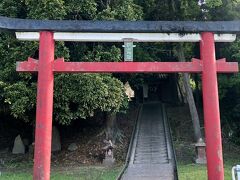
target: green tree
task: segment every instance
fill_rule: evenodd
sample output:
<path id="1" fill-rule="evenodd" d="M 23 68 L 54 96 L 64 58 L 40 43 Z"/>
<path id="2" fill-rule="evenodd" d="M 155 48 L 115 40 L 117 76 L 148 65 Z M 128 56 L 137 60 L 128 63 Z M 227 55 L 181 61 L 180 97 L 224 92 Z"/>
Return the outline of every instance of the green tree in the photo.
<path id="1" fill-rule="evenodd" d="M 119 112 L 122 108 L 126 108 L 126 99 L 122 82 L 110 74 L 61 74 L 55 76 L 55 80 L 54 111 L 54 120 L 61 124 L 70 124 L 72 120 L 94 116 L 95 112 L 101 111 L 106 112 Z M 38 43 L 30 42 L 21 42 L 15 39 L 14 34 L 10 33 L 0 33 L 0 44 L 1 70 L 0 77 L 1 79 L 0 86 L 2 94 L 0 99 L 2 104 L 8 107 L 10 113 L 15 117 L 31 123 L 34 122 L 35 113 L 36 85 L 37 76 L 26 73 L 17 73 L 15 69 L 15 64 L 16 60 L 26 60 L 28 56 L 38 59 Z M 35 1 L 31 0 L 21 1 L 19 4 L 14 1 L 4 1 L 0 2 L 0 12 L 2 16 L 20 17 L 19 14 L 24 13 L 20 18 L 49 19 L 95 19 L 100 11 L 97 10 L 97 2 L 93 1 L 88 1 L 82 0 L 81 2 L 72 0 L 56 0 L 52 1 L 48 0 Z M 115 46 L 102 44 L 78 43 L 68 43 L 67 45 L 59 41 L 56 45 L 56 57 L 65 57 L 65 61 L 120 61 L 121 57 L 121 50 Z M 15 10 L 13 11 L 6 11 L 6 8 Z"/>

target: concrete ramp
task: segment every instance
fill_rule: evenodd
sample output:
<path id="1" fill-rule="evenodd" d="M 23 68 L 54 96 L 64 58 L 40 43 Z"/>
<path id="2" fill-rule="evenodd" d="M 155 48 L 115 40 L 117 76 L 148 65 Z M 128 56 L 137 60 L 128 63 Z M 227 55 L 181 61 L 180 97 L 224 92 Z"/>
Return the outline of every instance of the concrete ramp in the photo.
<path id="1" fill-rule="evenodd" d="M 133 138 L 131 144 L 131 148 L 129 154 L 128 164 L 125 170 L 122 174 L 121 179 L 124 180 L 173 180 L 177 179 L 177 175 L 175 158 L 169 129 L 166 116 L 164 107 L 161 103 L 157 102 L 158 103 L 147 103 L 143 105 L 139 113 L 139 116 L 137 121 Z"/>

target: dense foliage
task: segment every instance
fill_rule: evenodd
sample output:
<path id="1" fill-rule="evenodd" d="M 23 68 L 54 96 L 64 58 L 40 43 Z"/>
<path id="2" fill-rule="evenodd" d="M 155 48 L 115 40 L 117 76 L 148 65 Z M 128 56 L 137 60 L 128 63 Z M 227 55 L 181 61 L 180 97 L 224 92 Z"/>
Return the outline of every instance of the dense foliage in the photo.
<path id="1" fill-rule="evenodd" d="M 127 99 L 124 92 L 124 87 L 122 82 L 110 74 L 77 74 L 73 75 L 65 74 L 55 76 L 54 113 L 54 120 L 61 124 L 70 124 L 72 120 L 93 116 L 96 111 L 110 112 L 118 112 L 127 106 Z M 43 0 L 37 1 L 33 0 L 17 1 L 19 2 L 4 0 L 0 2 L 0 14 L 4 16 L 22 18 L 45 19 L 81 19 L 85 20 L 94 19 L 108 19 L 137 20 L 142 18 L 142 9 L 131 0 L 114 2 L 97 2 L 93 0 L 83 0 L 79 1 L 73 0 Z M 36 101 L 36 84 L 37 76 L 29 74 L 20 74 L 15 71 L 15 64 L 16 60 L 26 60 L 29 55 L 38 59 L 38 44 L 31 42 L 20 42 L 15 39 L 14 34 L 8 33 L 0 33 L 0 56 L 2 60 L 0 67 L 1 68 L 0 77 L 1 104 L 6 107 L 13 116 L 28 122 L 34 122 Z M 65 60 L 78 61 L 120 61 L 122 56 L 120 48 L 112 44 L 108 45 L 97 43 L 71 43 L 65 44 L 61 42 L 56 44 L 56 57 L 65 57 Z"/>
<path id="2" fill-rule="evenodd" d="M 183 20 L 228 20 L 239 19 L 240 1 L 236 0 L 169 0 L 158 1 L 156 0 L 52 0 L 2 0 L 0 3 L 0 15 L 11 17 L 42 19 L 65 19 L 88 20 Z M 54 115 L 54 120 L 62 124 L 70 124 L 72 120 L 94 116 L 95 111 L 114 112 L 118 112 L 121 108 L 126 107 L 126 100 L 122 81 L 129 80 L 136 89 L 150 76 L 156 78 L 156 76 L 129 75 L 95 74 L 76 74 L 74 75 L 62 74 L 55 76 Z M 1 106 L 15 117 L 23 120 L 27 122 L 32 122 L 35 116 L 36 82 L 37 76 L 26 73 L 20 74 L 15 72 L 15 62 L 18 60 L 26 60 L 28 56 L 38 58 L 38 43 L 32 42 L 21 42 L 15 39 L 14 34 L 10 33 L 0 33 L 0 100 Z M 234 141 L 239 143 L 240 115 L 240 79 L 239 75 L 220 75 L 219 80 L 220 104 L 222 108 L 222 124 L 225 134 Z M 122 61 L 122 49 L 121 44 L 103 43 L 67 43 L 59 42 L 56 46 L 56 57 L 63 57 L 68 61 Z M 135 59 L 138 61 L 165 61 L 169 59 L 176 60 L 176 56 L 174 53 L 177 49 L 174 44 L 166 43 L 139 43 L 135 49 Z M 226 57 L 230 60 L 236 60 L 240 62 L 240 39 L 231 44 L 217 44 L 216 48 L 219 57 Z M 194 56 L 197 57 L 199 53 L 198 46 L 186 44 L 184 47 L 189 59 Z M 198 82 L 200 78 L 195 78 Z"/>

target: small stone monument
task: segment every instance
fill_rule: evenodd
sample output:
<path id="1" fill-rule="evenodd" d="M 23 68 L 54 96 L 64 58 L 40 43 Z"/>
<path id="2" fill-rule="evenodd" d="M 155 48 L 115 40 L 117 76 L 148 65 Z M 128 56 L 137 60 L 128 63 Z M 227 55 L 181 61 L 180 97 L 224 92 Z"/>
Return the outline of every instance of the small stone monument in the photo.
<path id="1" fill-rule="evenodd" d="M 115 144 L 114 146 L 111 140 L 108 140 L 110 141 L 104 140 L 104 143 L 107 145 L 103 148 L 105 151 L 105 159 L 103 161 L 103 165 L 109 167 L 113 166 L 115 162 L 115 160 L 113 154 L 113 149 L 115 148 Z"/>
<path id="2" fill-rule="evenodd" d="M 70 151 L 74 151 L 78 149 L 78 147 L 76 143 L 71 143 L 68 147 L 69 152 Z"/>
<path id="3" fill-rule="evenodd" d="M 24 154 L 25 152 L 25 147 L 22 140 L 20 135 L 19 135 L 15 138 L 14 145 L 12 151 L 13 154 Z"/>
<path id="4" fill-rule="evenodd" d="M 58 131 L 57 127 L 53 126 L 52 131 L 52 145 L 51 152 L 60 151 L 61 151 L 61 143 L 59 129 Z"/>
<path id="5" fill-rule="evenodd" d="M 34 142 L 32 143 L 28 146 L 28 157 L 31 161 L 34 157 L 34 147 L 35 143 Z"/>
<path id="6" fill-rule="evenodd" d="M 147 100 L 148 98 L 149 89 L 148 84 L 144 83 L 143 86 L 143 101 Z"/>
<path id="7" fill-rule="evenodd" d="M 195 144 L 196 153 L 197 157 L 196 156 L 195 163 L 198 164 L 206 164 L 206 152 L 205 148 L 206 150 L 206 145 L 203 140 L 204 139 L 199 138 L 201 139 Z"/>

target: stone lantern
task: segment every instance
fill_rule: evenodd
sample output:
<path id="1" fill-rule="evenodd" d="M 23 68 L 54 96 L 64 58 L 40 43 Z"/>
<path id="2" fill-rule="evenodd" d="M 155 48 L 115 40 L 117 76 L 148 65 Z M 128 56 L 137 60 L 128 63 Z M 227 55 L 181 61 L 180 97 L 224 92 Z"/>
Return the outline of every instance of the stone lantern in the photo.
<path id="1" fill-rule="evenodd" d="M 195 144 L 196 156 L 195 163 L 198 164 L 206 164 L 206 145 L 202 138 Z"/>

